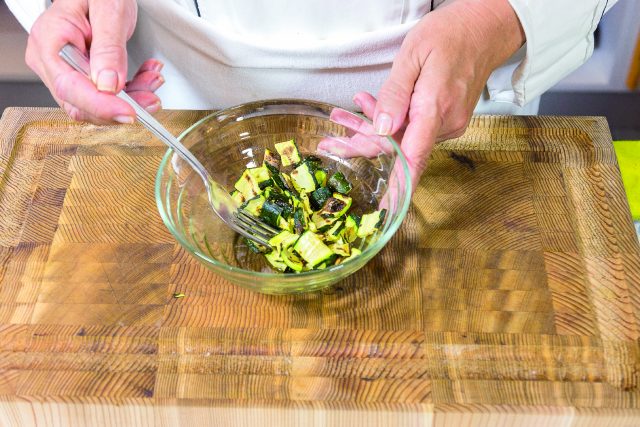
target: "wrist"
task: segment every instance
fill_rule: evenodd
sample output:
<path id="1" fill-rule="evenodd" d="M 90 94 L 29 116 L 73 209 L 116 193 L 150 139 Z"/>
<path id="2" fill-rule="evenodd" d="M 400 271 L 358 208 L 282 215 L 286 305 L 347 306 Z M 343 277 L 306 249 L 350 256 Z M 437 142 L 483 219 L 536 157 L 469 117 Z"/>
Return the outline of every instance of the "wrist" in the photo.
<path id="1" fill-rule="evenodd" d="M 518 17 L 508 0 L 451 0 L 450 5 L 456 8 L 461 17 L 467 21 L 467 28 L 474 36 L 478 49 L 487 59 L 487 64 L 492 70 L 500 66 L 522 47 L 526 40 L 524 30 Z"/>

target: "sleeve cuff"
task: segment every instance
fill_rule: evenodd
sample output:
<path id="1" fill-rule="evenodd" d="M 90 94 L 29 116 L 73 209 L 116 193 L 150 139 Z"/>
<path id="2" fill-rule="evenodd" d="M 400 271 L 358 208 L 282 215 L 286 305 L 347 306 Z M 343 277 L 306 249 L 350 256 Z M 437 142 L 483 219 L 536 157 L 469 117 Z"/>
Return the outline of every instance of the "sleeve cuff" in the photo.
<path id="1" fill-rule="evenodd" d="M 524 46 L 505 63 L 491 74 L 487 83 L 488 92 L 491 100 L 497 102 L 507 102 L 522 106 L 535 99 L 589 59 L 593 52 L 593 33 L 607 5 L 607 11 L 617 0 L 610 0 L 608 6 L 606 0 L 582 0 L 578 2 L 557 2 L 557 0 L 508 0 L 519 18 L 527 39 Z"/>
<path id="2" fill-rule="evenodd" d="M 9 9 L 26 31 L 30 32 L 32 25 L 40 15 L 42 13 L 46 10 L 47 4 L 46 0 L 4 0 Z"/>

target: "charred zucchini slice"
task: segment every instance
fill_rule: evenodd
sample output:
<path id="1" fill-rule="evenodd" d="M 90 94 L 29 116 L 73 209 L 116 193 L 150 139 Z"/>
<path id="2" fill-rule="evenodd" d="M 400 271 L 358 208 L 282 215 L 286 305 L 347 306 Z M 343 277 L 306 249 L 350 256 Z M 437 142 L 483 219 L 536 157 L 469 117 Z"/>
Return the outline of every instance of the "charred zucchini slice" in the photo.
<path id="1" fill-rule="evenodd" d="M 294 165 L 300 162 L 301 158 L 300 157 L 299 151 L 293 139 L 278 143 L 275 144 L 275 148 L 280 156 L 282 166 L 286 167 L 287 166 Z"/>
<path id="2" fill-rule="evenodd" d="M 294 245 L 294 249 L 308 265 L 311 268 L 327 260 L 334 255 L 333 251 L 322 241 L 318 235 L 310 231 L 305 231 Z"/>

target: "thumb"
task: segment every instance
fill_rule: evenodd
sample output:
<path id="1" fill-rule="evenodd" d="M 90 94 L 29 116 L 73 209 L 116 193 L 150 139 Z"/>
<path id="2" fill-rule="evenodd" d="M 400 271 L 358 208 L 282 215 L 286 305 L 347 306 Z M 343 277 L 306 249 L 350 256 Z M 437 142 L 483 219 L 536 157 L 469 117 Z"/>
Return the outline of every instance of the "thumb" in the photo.
<path id="1" fill-rule="evenodd" d="M 92 29 L 92 38 L 90 54 L 91 77 L 98 90 L 105 92 L 118 93 L 123 89 L 127 78 L 127 63 L 126 42 L 132 33 L 135 26 L 137 9 L 135 1 L 131 0 L 112 2 L 98 0 L 89 2 L 89 18 Z"/>
<path id="2" fill-rule="evenodd" d="M 411 53 L 412 49 L 406 46 L 406 39 L 393 62 L 389 77 L 382 86 L 377 96 L 378 100 L 375 110 L 373 119 L 376 132 L 380 135 L 392 135 L 398 131 L 403 125 L 406 118 L 415 84 L 419 76 L 421 67 L 413 57 Z"/>

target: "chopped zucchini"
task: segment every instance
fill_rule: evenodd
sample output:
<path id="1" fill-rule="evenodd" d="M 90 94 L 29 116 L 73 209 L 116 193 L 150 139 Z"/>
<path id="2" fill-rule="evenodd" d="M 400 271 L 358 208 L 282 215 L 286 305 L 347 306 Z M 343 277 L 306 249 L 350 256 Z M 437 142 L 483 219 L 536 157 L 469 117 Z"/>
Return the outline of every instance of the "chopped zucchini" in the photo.
<path id="1" fill-rule="evenodd" d="M 300 162 L 300 155 L 297 147 L 293 139 L 278 143 L 275 144 L 275 150 L 279 153 L 281 160 L 282 166 L 286 167 L 287 166 L 294 165 Z"/>
<path id="2" fill-rule="evenodd" d="M 322 169 L 322 159 L 316 156 L 310 155 L 308 156 L 307 156 L 303 159 L 303 163 L 306 163 L 311 171 L 315 172 L 316 171 Z"/>
<path id="3" fill-rule="evenodd" d="M 350 197 L 340 195 L 339 193 L 334 193 L 333 196 L 327 199 L 321 210 L 313 213 L 312 220 L 318 231 L 323 232 L 327 230 L 350 208 L 352 201 Z"/>
<path id="4" fill-rule="evenodd" d="M 269 244 L 277 250 L 280 250 L 285 247 L 288 247 L 294 244 L 300 236 L 285 230 L 283 230 L 275 236 L 269 240 Z"/>
<path id="5" fill-rule="evenodd" d="M 384 208 L 383 210 L 370 213 L 362 216 L 360 224 L 358 229 L 357 236 L 361 238 L 364 238 L 376 232 L 382 224 L 384 220 L 386 214 L 386 210 Z"/>
<path id="6" fill-rule="evenodd" d="M 238 190 L 234 190 L 231 194 L 231 198 L 239 205 L 242 205 L 246 200 L 244 196 Z"/>
<path id="7" fill-rule="evenodd" d="M 282 259 L 280 252 L 276 251 L 273 251 L 269 253 L 264 255 L 268 262 L 276 269 L 283 272 L 287 269 L 287 265 Z"/>
<path id="8" fill-rule="evenodd" d="M 267 200 L 277 205 L 281 208 L 281 214 L 283 218 L 287 219 L 291 216 L 293 212 L 293 208 L 292 201 L 286 193 L 281 192 L 272 190 L 268 193 Z"/>
<path id="9" fill-rule="evenodd" d="M 267 253 L 271 251 L 271 249 L 266 247 L 251 240 L 246 238 L 244 238 L 245 243 L 250 250 L 255 253 Z"/>
<path id="10" fill-rule="evenodd" d="M 344 238 L 348 243 L 352 243 L 357 239 L 358 235 L 358 229 L 360 222 L 360 217 L 354 214 L 349 214 L 345 221 L 345 226 L 342 234 Z"/>
<path id="11" fill-rule="evenodd" d="M 363 252 L 359 249 L 354 247 L 355 248 L 351 248 L 351 253 L 348 257 L 343 259 L 342 262 L 344 262 L 351 259 L 356 257 L 362 253 Z"/>
<path id="12" fill-rule="evenodd" d="M 266 261 L 276 270 L 287 273 L 326 268 L 347 261 L 362 252 L 352 245 L 362 245 L 365 238 L 382 227 L 386 210 L 365 214 L 363 218 L 349 212 L 353 201 L 347 194 L 352 190 L 352 186 L 341 172 L 335 172 L 329 177 L 327 170 L 323 168 L 322 159 L 316 156 L 306 156 L 302 161 L 296 143 L 292 140 L 276 144 L 277 155 L 265 148 L 263 164 L 257 167 L 246 169 L 234 186 L 231 196 L 247 214 L 252 215 L 275 228 L 282 230 L 269 240 L 269 245 L 265 246 L 246 240 L 247 247 L 253 252 L 264 254 Z M 281 170 L 282 166 L 293 166 L 290 175 Z"/>
<path id="13" fill-rule="evenodd" d="M 264 161 L 265 166 L 270 166 L 276 170 L 277 171 L 279 170 L 280 166 L 280 159 L 268 149 L 265 149 L 264 158 L 263 163 Z"/>
<path id="14" fill-rule="evenodd" d="M 241 193 L 245 200 L 251 199 L 261 193 L 261 190 L 259 184 L 255 179 L 253 175 L 249 171 L 249 169 L 246 169 L 238 180 L 234 185 L 234 188 Z"/>
<path id="15" fill-rule="evenodd" d="M 264 203 L 260 212 L 259 218 L 268 224 L 274 227 L 279 227 L 282 212 L 282 208 L 277 204 L 267 199 Z"/>
<path id="16" fill-rule="evenodd" d="M 299 207 L 295 210 L 293 218 L 294 224 L 294 228 L 295 232 L 300 234 L 304 232 L 304 231 L 307 227 L 307 219 L 305 214 L 302 208 L 300 207 Z"/>
<path id="17" fill-rule="evenodd" d="M 344 227 L 343 224 L 345 223 L 342 221 L 336 221 L 331 227 L 325 234 L 325 240 L 333 242 L 338 241 L 341 237 L 342 231 Z"/>
<path id="18" fill-rule="evenodd" d="M 299 193 L 303 192 L 313 192 L 316 188 L 316 184 L 315 179 L 312 174 L 307 164 L 303 163 L 294 169 L 291 173 L 291 179 L 294 187 Z"/>
<path id="19" fill-rule="evenodd" d="M 293 185 L 291 177 L 287 174 L 283 172 L 280 174 L 283 182 L 288 188 L 286 189 L 290 190 L 294 188 Z"/>
<path id="20" fill-rule="evenodd" d="M 249 200 L 240 207 L 249 214 L 257 217 L 260 216 L 261 211 L 263 206 L 265 202 L 265 198 L 261 195 L 259 195 Z"/>
<path id="21" fill-rule="evenodd" d="M 329 259 L 334 254 L 329 247 L 325 245 L 319 237 L 314 233 L 310 231 L 305 231 L 300 237 L 294 246 L 294 250 L 307 262 L 308 266 L 312 268 L 317 265 Z"/>
<path id="22" fill-rule="evenodd" d="M 344 195 L 348 194 L 352 189 L 352 185 L 346 179 L 341 171 L 336 172 L 329 178 L 328 183 L 329 187 L 333 189 L 334 191 Z"/>
<path id="23" fill-rule="evenodd" d="M 316 209 L 320 209 L 324 205 L 328 198 L 332 196 L 332 192 L 329 188 L 325 187 L 321 187 L 310 193 L 309 199 L 312 207 Z"/>
<path id="24" fill-rule="evenodd" d="M 343 241 L 344 240 L 339 240 L 330 245 L 330 249 L 336 254 L 342 256 L 348 257 L 350 254 L 350 247 L 348 243 Z"/>
<path id="25" fill-rule="evenodd" d="M 294 271 L 299 272 L 303 270 L 304 266 L 303 262 L 294 252 L 291 247 L 288 247 L 283 249 L 281 253 L 281 257 L 285 264 Z"/>
<path id="26" fill-rule="evenodd" d="M 318 169 L 314 171 L 314 177 L 318 186 L 323 187 L 327 185 L 327 174 L 326 170 Z"/>
<path id="27" fill-rule="evenodd" d="M 257 183 L 259 188 L 263 189 L 267 187 L 273 183 L 270 180 L 270 172 L 266 166 L 259 166 L 261 167 L 251 168 L 247 169 L 248 173 L 250 174 L 252 179 Z"/>

